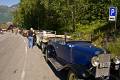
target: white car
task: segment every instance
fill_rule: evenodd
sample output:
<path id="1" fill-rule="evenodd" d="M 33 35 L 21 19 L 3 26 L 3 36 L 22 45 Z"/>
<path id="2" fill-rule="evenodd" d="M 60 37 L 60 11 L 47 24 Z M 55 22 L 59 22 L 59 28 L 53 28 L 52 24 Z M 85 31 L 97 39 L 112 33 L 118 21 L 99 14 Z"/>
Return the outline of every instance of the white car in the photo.
<path id="1" fill-rule="evenodd" d="M 46 44 L 49 40 L 49 38 L 54 37 L 55 37 L 56 33 L 55 31 L 49 31 L 51 30 L 47 31 L 49 30 L 43 30 L 41 31 L 37 31 L 36 34 L 37 32 L 36 36 L 37 40 L 36 41 L 37 45 L 40 47 L 43 52 L 44 52 L 44 49 Z"/>

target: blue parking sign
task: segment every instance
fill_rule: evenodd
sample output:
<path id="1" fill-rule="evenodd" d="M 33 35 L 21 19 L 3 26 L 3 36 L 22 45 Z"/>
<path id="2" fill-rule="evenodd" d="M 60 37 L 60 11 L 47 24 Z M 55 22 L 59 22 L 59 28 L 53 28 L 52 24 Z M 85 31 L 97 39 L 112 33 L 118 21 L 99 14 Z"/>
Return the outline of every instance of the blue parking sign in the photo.
<path id="1" fill-rule="evenodd" d="M 110 7 L 110 11 L 109 15 L 112 16 L 116 16 L 117 11 L 116 7 Z"/>
<path id="2" fill-rule="evenodd" d="M 111 21 L 115 21 L 117 16 L 117 7 L 110 7 L 109 10 L 109 20 Z"/>

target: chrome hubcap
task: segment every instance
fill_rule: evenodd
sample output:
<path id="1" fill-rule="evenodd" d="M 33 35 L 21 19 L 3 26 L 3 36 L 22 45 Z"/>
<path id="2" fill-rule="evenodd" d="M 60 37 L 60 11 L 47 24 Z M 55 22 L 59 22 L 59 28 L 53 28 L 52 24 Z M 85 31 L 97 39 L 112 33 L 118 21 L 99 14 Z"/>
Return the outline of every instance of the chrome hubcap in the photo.
<path id="1" fill-rule="evenodd" d="M 74 73 L 71 73 L 69 77 L 69 80 L 77 80 L 77 79 Z"/>

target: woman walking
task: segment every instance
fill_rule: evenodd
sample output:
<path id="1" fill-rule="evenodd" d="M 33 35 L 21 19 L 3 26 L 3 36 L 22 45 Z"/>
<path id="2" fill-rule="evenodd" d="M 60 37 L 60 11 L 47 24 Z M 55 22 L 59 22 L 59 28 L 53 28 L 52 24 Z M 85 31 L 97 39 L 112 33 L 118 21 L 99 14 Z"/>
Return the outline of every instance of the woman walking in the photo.
<path id="1" fill-rule="evenodd" d="M 29 32 L 28 30 L 28 46 L 29 48 L 33 48 L 33 28 L 30 28 Z"/>

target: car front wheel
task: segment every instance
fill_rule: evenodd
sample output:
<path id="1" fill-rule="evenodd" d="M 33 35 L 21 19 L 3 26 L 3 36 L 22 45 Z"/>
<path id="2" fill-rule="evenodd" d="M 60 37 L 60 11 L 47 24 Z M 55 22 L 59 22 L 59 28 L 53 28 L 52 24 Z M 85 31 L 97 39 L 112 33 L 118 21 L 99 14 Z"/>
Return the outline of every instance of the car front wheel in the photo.
<path id="1" fill-rule="evenodd" d="M 45 59 L 47 63 L 48 61 L 48 49 L 46 49 L 45 52 Z"/>
<path id="2" fill-rule="evenodd" d="M 41 49 L 44 54 L 45 48 L 45 44 L 41 42 Z"/>
<path id="3" fill-rule="evenodd" d="M 68 76 L 67 80 L 85 80 L 83 79 L 78 78 L 78 76 L 71 70 L 70 70 L 68 74 Z"/>

